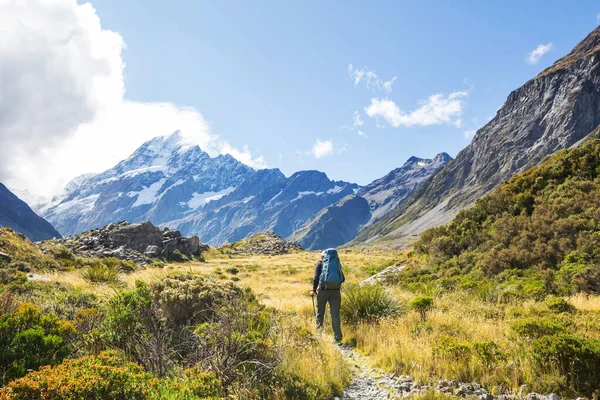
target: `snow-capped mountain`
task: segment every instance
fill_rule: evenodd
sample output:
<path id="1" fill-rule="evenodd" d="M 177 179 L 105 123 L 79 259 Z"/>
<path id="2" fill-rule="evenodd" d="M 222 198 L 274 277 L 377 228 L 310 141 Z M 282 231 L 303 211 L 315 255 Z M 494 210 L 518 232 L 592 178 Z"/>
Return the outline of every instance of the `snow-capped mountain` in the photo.
<path id="1" fill-rule="evenodd" d="M 289 237 L 298 228 L 324 208 L 336 203 L 344 197 L 357 191 L 358 185 L 340 181 L 331 181 L 324 173 L 317 171 L 300 171 L 287 178 L 277 169 L 265 169 L 258 171 L 230 194 L 209 203 L 197 211 L 174 223 L 182 233 L 198 235 L 202 241 L 215 245 L 238 240 L 262 231 L 272 231 L 283 237 Z"/>
<path id="2" fill-rule="evenodd" d="M 103 226 L 109 223 L 121 220 L 132 222 L 150 220 L 156 224 L 163 224 L 190 214 L 207 203 L 227 194 L 253 174 L 254 170 L 238 161 L 229 155 L 222 155 L 212 158 L 197 146 L 186 145 L 182 133 L 178 131 L 169 136 L 157 137 L 145 143 L 128 158 L 110 169 L 100 174 L 87 175 L 76 178 L 67 185 L 64 195 L 39 208 L 41 213 L 62 233 L 68 235 Z"/>
<path id="3" fill-rule="evenodd" d="M 103 173 L 78 177 L 68 184 L 63 195 L 40 207 L 40 211 L 61 233 L 68 235 L 104 226 L 109 223 L 124 220 L 131 222 L 149 220 L 155 224 L 181 230 L 183 234 L 198 235 L 203 242 L 216 245 L 243 238 L 268 229 L 285 238 L 321 210 L 359 189 L 358 185 L 345 182 L 331 181 L 324 173 L 316 171 L 301 171 L 288 178 L 277 169 L 255 170 L 228 155 L 211 157 L 197 146 L 187 144 L 179 131 L 171 135 L 155 138 L 145 143 L 128 158 Z"/>

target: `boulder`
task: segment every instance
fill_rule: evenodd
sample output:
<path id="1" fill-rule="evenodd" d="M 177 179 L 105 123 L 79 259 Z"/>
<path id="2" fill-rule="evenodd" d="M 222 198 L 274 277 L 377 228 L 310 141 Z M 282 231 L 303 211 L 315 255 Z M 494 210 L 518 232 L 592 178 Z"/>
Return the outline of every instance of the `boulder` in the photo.
<path id="1" fill-rule="evenodd" d="M 149 245 L 146 249 L 143 254 L 148 257 L 152 258 L 156 258 L 160 257 L 161 253 L 161 249 L 159 246 L 153 245 Z"/>
<path id="2" fill-rule="evenodd" d="M 163 241 L 163 236 L 161 230 L 148 221 L 140 223 L 125 225 L 109 232 L 107 240 L 115 247 L 119 247 L 124 245 L 139 252 L 144 252 L 149 245 L 153 245 L 162 247 Z"/>

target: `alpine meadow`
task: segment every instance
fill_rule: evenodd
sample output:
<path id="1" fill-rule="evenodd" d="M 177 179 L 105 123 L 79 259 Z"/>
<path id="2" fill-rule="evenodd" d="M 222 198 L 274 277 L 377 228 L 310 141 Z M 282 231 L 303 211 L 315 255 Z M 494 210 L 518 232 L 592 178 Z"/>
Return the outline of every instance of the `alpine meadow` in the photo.
<path id="1" fill-rule="evenodd" d="M 430 2 L 237 2 L 78 0 L 0 0 L 0 288 L 0 400 L 389 399 L 438 400 L 600 400 L 600 8 L 593 2 Z"/>

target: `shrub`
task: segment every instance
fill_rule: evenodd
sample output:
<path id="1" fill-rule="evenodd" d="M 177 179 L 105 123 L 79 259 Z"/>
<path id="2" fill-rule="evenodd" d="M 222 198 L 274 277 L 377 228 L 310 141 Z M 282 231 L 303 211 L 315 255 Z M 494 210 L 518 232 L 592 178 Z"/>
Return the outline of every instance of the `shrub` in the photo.
<path id="1" fill-rule="evenodd" d="M 518 320 L 511 325 L 511 329 L 517 336 L 529 339 L 534 339 L 549 335 L 553 335 L 564 332 L 566 330 L 563 324 L 553 318 L 547 318 L 532 317 L 524 319 Z"/>
<path id="2" fill-rule="evenodd" d="M 239 273 L 239 269 L 235 267 L 230 267 L 226 269 L 226 272 L 233 275 L 237 275 Z"/>
<path id="3" fill-rule="evenodd" d="M 532 356 L 538 367 L 543 371 L 550 371 L 554 368 L 557 368 L 560 374 L 567 377 L 566 382 L 569 382 L 569 388 L 582 393 L 586 393 L 590 394 L 595 389 L 600 388 L 600 376 L 598 373 L 598 367 L 600 364 L 600 340 L 596 339 L 586 339 L 570 334 L 563 333 L 555 335 L 542 337 L 532 342 L 531 351 Z"/>
<path id="4" fill-rule="evenodd" d="M 36 369 L 44 365 L 59 363 L 71 353 L 71 343 L 75 335 L 75 328 L 70 322 L 61 320 L 54 314 L 50 313 L 42 314 L 41 310 L 32 304 L 24 302 L 13 311 L 0 315 L 0 384 L 5 383 L 10 380 L 24 375 L 28 369 Z"/>
<path id="5" fill-rule="evenodd" d="M 571 304 L 562 298 L 549 295 L 545 300 L 545 304 L 551 312 L 560 313 L 572 313 L 576 311 L 576 308 Z"/>
<path id="6" fill-rule="evenodd" d="M 395 315 L 399 313 L 401 309 L 398 303 L 382 285 L 348 285 L 342 292 L 341 316 L 346 321 L 353 323 L 361 321 L 374 321 L 383 317 Z"/>
<path id="7" fill-rule="evenodd" d="M 433 308 L 433 298 L 426 296 L 419 296 L 413 300 L 410 304 L 411 309 L 415 310 L 415 311 L 419 312 L 422 321 L 426 321 L 426 316 L 427 312 Z"/>
<path id="8" fill-rule="evenodd" d="M 215 398 L 219 397 L 218 383 L 212 374 L 193 369 L 186 371 L 185 376 L 162 381 L 145 371 L 138 365 L 126 361 L 114 351 L 103 352 L 96 356 L 91 356 L 66 361 L 54 367 L 42 367 L 39 371 L 30 373 L 26 377 L 13 381 L 0 390 L 0 400 L 35 399 L 53 400 L 74 399 L 98 399 L 139 400 L 164 398 L 185 400 Z"/>
<path id="9" fill-rule="evenodd" d="M 119 270 L 113 266 L 109 266 L 103 263 L 99 263 L 85 268 L 81 273 L 82 277 L 92 283 L 100 284 L 104 283 L 109 284 L 116 284 L 120 282 Z"/>
<path id="10" fill-rule="evenodd" d="M 469 357 L 471 353 L 471 346 L 467 343 L 462 343 L 449 336 L 445 336 L 440 338 L 434 350 L 434 354 L 444 357 L 450 358 L 454 360 L 463 360 Z"/>

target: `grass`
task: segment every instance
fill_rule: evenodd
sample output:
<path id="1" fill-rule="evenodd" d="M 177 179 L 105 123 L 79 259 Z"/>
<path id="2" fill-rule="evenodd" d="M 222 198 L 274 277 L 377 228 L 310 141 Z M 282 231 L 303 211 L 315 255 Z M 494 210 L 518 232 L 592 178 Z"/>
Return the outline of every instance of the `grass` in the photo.
<path id="1" fill-rule="evenodd" d="M 519 304 L 499 304 L 484 302 L 465 293 L 455 292 L 435 296 L 433 309 L 428 312 L 426 321 L 422 320 L 418 310 L 409 311 L 405 316 L 380 320 L 377 324 L 363 323 L 347 327 L 346 337 L 362 351 L 375 359 L 378 365 L 389 371 L 410 375 L 414 378 L 426 382 L 440 378 L 482 383 L 494 393 L 516 392 L 522 384 L 528 384 L 529 390 L 545 393 L 560 390 L 564 393 L 569 393 L 569 383 L 557 373 L 542 371 L 535 364 L 529 350 L 530 341 L 516 336 L 511 327 L 524 319 L 555 318 L 563 322 L 571 332 L 585 338 L 600 338 L 600 315 L 598 311 L 600 296 L 577 296 L 572 303 L 578 310 L 575 314 L 552 314 L 543 302 L 529 301 Z M 397 299 L 406 301 L 417 296 L 396 287 L 393 294 Z"/>
<path id="2" fill-rule="evenodd" d="M 113 266 L 104 264 L 105 263 L 100 263 L 95 265 L 90 266 L 82 270 L 81 273 L 82 278 L 94 284 L 120 284 L 120 277 L 119 270 Z"/>

